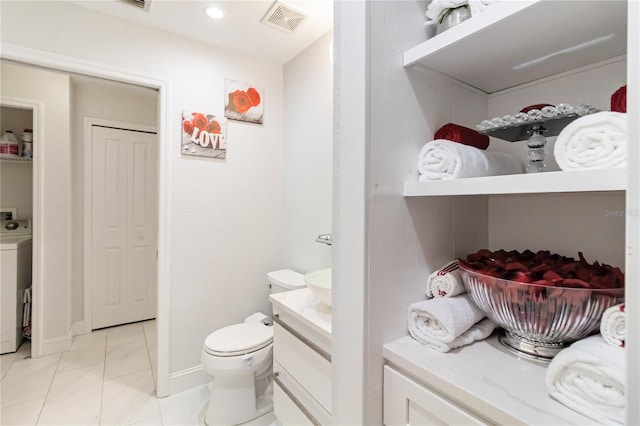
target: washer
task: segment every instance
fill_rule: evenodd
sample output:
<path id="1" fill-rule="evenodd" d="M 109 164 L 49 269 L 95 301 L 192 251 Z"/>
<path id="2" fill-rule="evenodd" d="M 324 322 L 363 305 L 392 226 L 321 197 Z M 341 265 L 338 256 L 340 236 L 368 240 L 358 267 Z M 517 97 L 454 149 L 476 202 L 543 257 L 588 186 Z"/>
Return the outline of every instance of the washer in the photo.
<path id="1" fill-rule="evenodd" d="M 0 224 L 0 302 L 0 354 L 15 352 L 23 341 L 23 332 L 22 327 L 24 290 L 31 286 L 32 274 L 32 233 L 30 220 L 2 220 Z"/>

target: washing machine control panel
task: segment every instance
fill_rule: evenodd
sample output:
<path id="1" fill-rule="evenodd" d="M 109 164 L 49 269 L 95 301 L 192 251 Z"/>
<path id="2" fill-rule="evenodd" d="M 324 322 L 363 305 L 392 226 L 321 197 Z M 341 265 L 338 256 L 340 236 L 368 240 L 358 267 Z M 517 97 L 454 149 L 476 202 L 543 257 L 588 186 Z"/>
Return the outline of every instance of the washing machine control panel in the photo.
<path id="1" fill-rule="evenodd" d="M 2 220 L 0 228 L 0 235 L 31 235 L 31 224 L 29 220 Z"/>

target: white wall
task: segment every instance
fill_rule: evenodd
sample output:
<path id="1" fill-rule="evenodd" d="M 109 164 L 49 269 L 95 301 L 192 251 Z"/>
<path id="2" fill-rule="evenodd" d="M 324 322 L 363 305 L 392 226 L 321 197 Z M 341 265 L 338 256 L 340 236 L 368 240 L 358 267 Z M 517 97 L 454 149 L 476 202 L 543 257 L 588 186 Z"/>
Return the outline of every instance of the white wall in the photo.
<path id="1" fill-rule="evenodd" d="M 71 228 L 72 236 L 71 290 L 72 302 L 72 321 L 78 321 L 83 320 L 84 294 L 83 268 L 84 250 L 83 237 L 84 201 L 84 119 L 88 117 L 142 125 L 157 126 L 157 91 L 151 89 L 114 83 L 95 79 L 72 77 L 72 176 L 72 223 L 77 224 Z"/>
<path id="2" fill-rule="evenodd" d="M 115 69 L 169 80 L 171 121 L 168 142 L 176 144 L 170 155 L 167 180 L 170 206 L 166 216 L 170 218 L 168 233 L 170 270 L 169 331 L 169 371 L 175 373 L 200 366 L 200 352 L 205 336 L 217 328 L 237 322 L 255 311 L 269 309 L 265 273 L 282 267 L 283 145 L 283 128 L 282 67 L 223 50 L 218 48 L 93 12 L 67 3 L 46 2 L 2 2 L 1 37 L 3 42 L 76 58 Z M 265 103 L 264 125 L 254 125 L 230 121 L 228 127 L 228 151 L 226 161 L 180 156 L 181 114 L 183 110 L 200 110 L 220 115 L 224 110 L 224 81 L 226 77 L 250 83 L 264 89 Z"/>
<path id="3" fill-rule="evenodd" d="M 21 163 L 3 162 L 0 168 L 0 207 L 5 208 L 17 208 L 17 218 L 22 219 L 32 219 L 33 195 L 32 163 Z M 33 114 L 31 110 L 20 108 L 15 108 L 2 106 L 0 114 L 0 134 L 4 134 L 5 130 L 12 130 L 19 143 L 24 129 L 33 127 Z"/>
<path id="4" fill-rule="evenodd" d="M 43 328 L 39 331 L 46 348 L 50 344 L 58 348 L 57 341 L 64 345 L 64 340 L 68 338 L 70 330 L 70 218 L 69 214 L 71 201 L 70 172 L 70 82 L 68 76 L 39 69 L 18 66 L 2 61 L 1 66 L 1 84 L 3 96 L 43 103 L 44 132 L 39 136 L 34 134 L 34 157 L 38 152 L 35 145 L 41 143 L 41 158 L 37 159 L 42 165 L 41 188 L 42 214 L 41 229 L 42 241 L 40 265 L 40 275 L 42 279 L 42 294 L 34 293 L 34 297 L 40 297 L 43 303 L 42 318 L 34 318 Z M 2 26 L 4 40 L 5 17 L 3 7 Z"/>
<path id="5" fill-rule="evenodd" d="M 329 50 L 333 35 L 330 31 L 285 65 L 284 70 L 285 161 L 284 166 L 284 232 L 285 238 L 284 267 L 303 273 L 316 269 L 331 266 L 331 247 L 314 241 L 318 234 L 331 234 L 332 194 L 333 93 L 333 65 L 330 60 Z"/>

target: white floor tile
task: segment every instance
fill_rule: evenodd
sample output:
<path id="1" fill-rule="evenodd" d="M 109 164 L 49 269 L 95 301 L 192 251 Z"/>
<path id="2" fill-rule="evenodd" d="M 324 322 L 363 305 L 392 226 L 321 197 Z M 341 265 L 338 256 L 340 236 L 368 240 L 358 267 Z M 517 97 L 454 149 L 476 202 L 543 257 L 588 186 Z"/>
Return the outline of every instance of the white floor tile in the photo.
<path id="1" fill-rule="evenodd" d="M 158 416 L 156 417 L 144 420 L 141 422 L 133 424 L 136 426 L 163 426 L 163 421 L 162 417 Z M 174 425 L 166 424 L 169 426 L 173 426 Z"/>
<path id="2" fill-rule="evenodd" d="M 156 320 L 151 320 L 143 323 L 143 328 L 147 345 L 150 362 L 153 375 L 155 381 L 157 369 L 157 343 Z"/>
<path id="3" fill-rule="evenodd" d="M 103 397 L 100 423 L 103 425 L 131 425 L 144 420 L 160 416 L 160 412 L 155 394 L 155 388 L 151 374 L 151 369 L 145 371 L 112 379 L 105 379 L 103 390 Z"/>
<path id="4" fill-rule="evenodd" d="M 60 354 L 53 355 L 32 359 L 15 360 L 0 383 L 1 397 L 1 406 L 8 406 L 46 396 L 53 378 L 54 374 L 60 358 Z"/>
<path id="5" fill-rule="evenodd" d="M 88 409 L 79 411 L 59 417 L 54 418 L 47 420 L 40 419 L 37 424 L 39 426 L 45 426 L 43 425 L 52 426 L 95 426 L 99 425 L 100 410 Z"/>
<path id="6" fill-rule="evenodd" d="M 42 406 L 44 401 L 44 397 L 28 401 L 27 401 L 12 405 L 6 406 L 2 406 L 0 409 L 0 424 L 8 426 L 9 425 L 35 425 Z"/>
<path id="7" fill-rule="evenodd" d="M 54 378 L 42 409 L 39 421 L 44 422 L 61 419 L 74 414 L 87 412 L 80 418 L 99 416 L 101 406 L 103 379 L 103 366 L 100 364 L 96 366 L 79 368 L 57 373 Z"/>
<path id="8" fill-rule="evenodd" d="M 5 377 L 6 372 L 7 372 L 14 361 L 16 357 L 16 353 L 8 353 L 6 354 L 0 355 L 0 380 Z"/>
<path id="9" fill-rule="evenodd" d="M 23 342 L 16 352 L 9 353 L 0 355 L 0 380 L 3 378 L 15 360 L 23 359 L 26 357 L 31 355 L 31 346 L 29 340 Z"/>
<path id="10" fill-rule="evenodd" d="M 128 375 L 133 373 L 151 369 L 148 350 L 143 336 L 142 340 L 136 340 L 126 341 L 108 348 L 105 363 L 105 379 Z"/>
<path id="11" fill-rule="evenodd" d="M 141 323 L 134 323 L 106 329 L 107 335 L 107 350 L 127 342 L 136 341 L 145 341 L 144 331 Z"/>
<path id="12" fill-rule="evenodd" d="M 57 370 L 59 372 L 104 363 L 106 351 L 106 342 L 107 332 L 103 330 L 99 330 L 89 334 L 77 336 L 74 336 L 70 352 L 64 352 Z"/>
<path id="13" fill-rule="evenodd" d="M 162 417 L 166 425 L 198 425 L 198 419 L 203 409 L 208 402 L 210 393 L 206 384 L 158 400 Z"/>

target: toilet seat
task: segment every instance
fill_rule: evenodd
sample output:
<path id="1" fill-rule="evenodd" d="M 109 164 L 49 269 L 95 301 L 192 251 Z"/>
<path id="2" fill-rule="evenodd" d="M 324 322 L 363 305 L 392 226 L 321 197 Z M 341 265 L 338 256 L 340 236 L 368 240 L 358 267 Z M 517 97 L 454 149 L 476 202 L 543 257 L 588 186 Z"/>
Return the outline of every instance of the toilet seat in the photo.
<path id="1" fill-rule="evenodd" d="M 241 323 L 222 328 L 210 334 L 205 340 L 204 349 L 210 355 L 221 357 L 231 357 L 251 353 L 259 350 L 271 344 L 273 339 L 273 327 L 259 323 Z"/>

